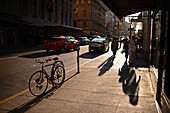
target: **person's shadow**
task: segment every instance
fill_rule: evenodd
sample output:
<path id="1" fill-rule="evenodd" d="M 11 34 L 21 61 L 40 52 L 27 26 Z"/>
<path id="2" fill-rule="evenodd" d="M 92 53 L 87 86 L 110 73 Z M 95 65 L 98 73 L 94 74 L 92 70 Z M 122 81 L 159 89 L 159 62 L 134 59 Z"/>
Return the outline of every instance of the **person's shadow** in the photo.
<path id="1" fill-rule="evenodd" d="M 133 70 L 133 68 L 129 68 L 126 62 L 122 67 L 121 70 L 119 68 L 119 75 L 120 77 L 119 82 L 122 82 L 122 88 L 124 93 L 129 96 L 130 99 L 130 103 L 133 105 L 137 105 L 138 101 L 139 86 L 139 82 L 140 82 L 141 77 L 140 75 L 138 81 L 136 75 L 134 68 Z"/>
<path id="2" fill-rule="evenodd" d="M 110 70 L 110 69 L 113 65 L 114 57 L 112 56 L 110 57 L 97 67 L 99 68 L 102 67 L 100 70 L 99 74 L 97 75 L 100 76 L 101 76 L 109 70 Z"/>

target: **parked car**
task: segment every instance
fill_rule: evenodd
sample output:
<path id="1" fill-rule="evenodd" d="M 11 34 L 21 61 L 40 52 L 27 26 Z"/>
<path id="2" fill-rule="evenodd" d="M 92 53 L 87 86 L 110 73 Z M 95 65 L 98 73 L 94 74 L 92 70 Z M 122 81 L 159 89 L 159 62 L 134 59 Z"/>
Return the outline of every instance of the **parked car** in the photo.
<path id="1" fill-rule="evenodd" d="M 89 44 L 90 40 L 86 37 L 79 37 L 79 40 L 81 45 L 84 44 Z"/>
<path id="2" fill-rule="evenodd" d="M 72 36 L 65 36 L 66 38 L 70 38 L 69 39 L 77 44 L 79 44 L 81 43 Z"/>
<path id="3" fill-rule="evenodd" d="M 96 38 L 103 38 L 99 35 L 93 35 L 92 37 L 93 39 Z"/>
<path id="4" fill-rule="evenodd" d="M 95 38 L 90 42 L 89 47 L 89 52 L 93 51 L 92 50 L 96 51 L 103 52 L 109 51 L 109 44 L 108 40 L 107 40 L 103 38 L 98 39 L 100 38 Z"/>
<path id="5" fill-rule="evenodd" d="M 64 52 L 65 50 L 69 50 L 72 49 L 76 50 L 79 45 L 75 42 L 70 39 L 65 37 L 66 36 L 60 36 L 58 37 L 53 37 L 49 40 L 45 40 L 43 44 L 43 49 L 47 50 L 48 53 L 51 49 L 52 50 Z"/>

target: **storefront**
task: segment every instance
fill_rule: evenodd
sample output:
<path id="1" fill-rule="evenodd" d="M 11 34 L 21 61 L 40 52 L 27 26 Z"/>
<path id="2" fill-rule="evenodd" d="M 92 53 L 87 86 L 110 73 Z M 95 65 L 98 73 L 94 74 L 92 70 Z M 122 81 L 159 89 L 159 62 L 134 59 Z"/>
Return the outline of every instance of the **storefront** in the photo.
<path id="1" fill-rule="evenodd" d="M 150 65 L 156 67 L 157 71 L 157 81 L 155 81 L 156 87 L 156 101 L 159 105 L 163 113 L 165 113 L 169 111 L 170 101 L 169 103 L 170 95 L 170 89 L 169 91 L 170 81 L 170 66 L 169 62 L 170 52 L 170 43 L 170 38 L 169 40 L 170 34 L 169 30 L 170 26 L 170 22 L 169 5 L 169 0 L 144 0 L 136 2 L 136 0 L 129 0 L 123 1 L 124 3 L 122 4 L 122 0 L 106 0 L 108 1 L 102 0 L 113 12 L 120 19 L 128 15 L 139 12 L 144 11 L 150 11 L 150 16 L 146 17 L 148 18 L 144 24 L 144 32 L 148 32 L 143 34 L 151 38 L 147 38 L 144 42 L 149 43 L 145 45 L 147 46 L 145 47 L 149 48 L 150 59 Z"/>
<path id="2" fill-rule="evenodd" d="M 41 27 L 29 25 L 19 24 L 15 23 L 15 25 L 12 23 L 9 22 L 7 23 L 0 24 L 0 47 L 4 47 L 25 45 L 25 46 L 27 45 L 31 45 L 42 44 L 43 42 L 43 28 Z"/>

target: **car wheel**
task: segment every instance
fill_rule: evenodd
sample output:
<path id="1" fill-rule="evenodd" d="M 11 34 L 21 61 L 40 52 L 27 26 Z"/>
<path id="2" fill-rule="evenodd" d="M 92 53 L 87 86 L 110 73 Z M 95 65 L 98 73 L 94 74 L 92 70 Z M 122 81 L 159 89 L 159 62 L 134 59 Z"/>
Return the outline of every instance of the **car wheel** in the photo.
<path id="1" fill-rule="evenodd" d="M 61 52 L 65 52 L 65 48 L 64 45 L 61 49 Z"/>

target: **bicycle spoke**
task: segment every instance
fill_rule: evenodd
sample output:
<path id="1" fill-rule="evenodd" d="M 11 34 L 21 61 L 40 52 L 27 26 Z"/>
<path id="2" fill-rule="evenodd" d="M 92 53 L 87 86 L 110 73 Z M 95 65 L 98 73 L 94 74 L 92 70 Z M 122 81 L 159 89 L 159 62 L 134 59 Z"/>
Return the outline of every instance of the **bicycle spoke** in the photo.
<path id="1" fill-rule="evenodd" d="M 29 89 L 32 95 L 33 94 L 35 96 L 36 96 L 40 95 L 46 91 L 48 84 L 46 75 L 42 72 L 40 71 L 38 71 L 34 73 L 31 77 L 29 83 Z"/>
<path id="2" fill-rule="evenodd" d="M 56 66 L 55 68 L 54 77 L 53 84 L 54 86 L 59 85 L 60 85 L 64 82 L 65 76 L 65 71 L 63 67 L 61 66 Z"/>

